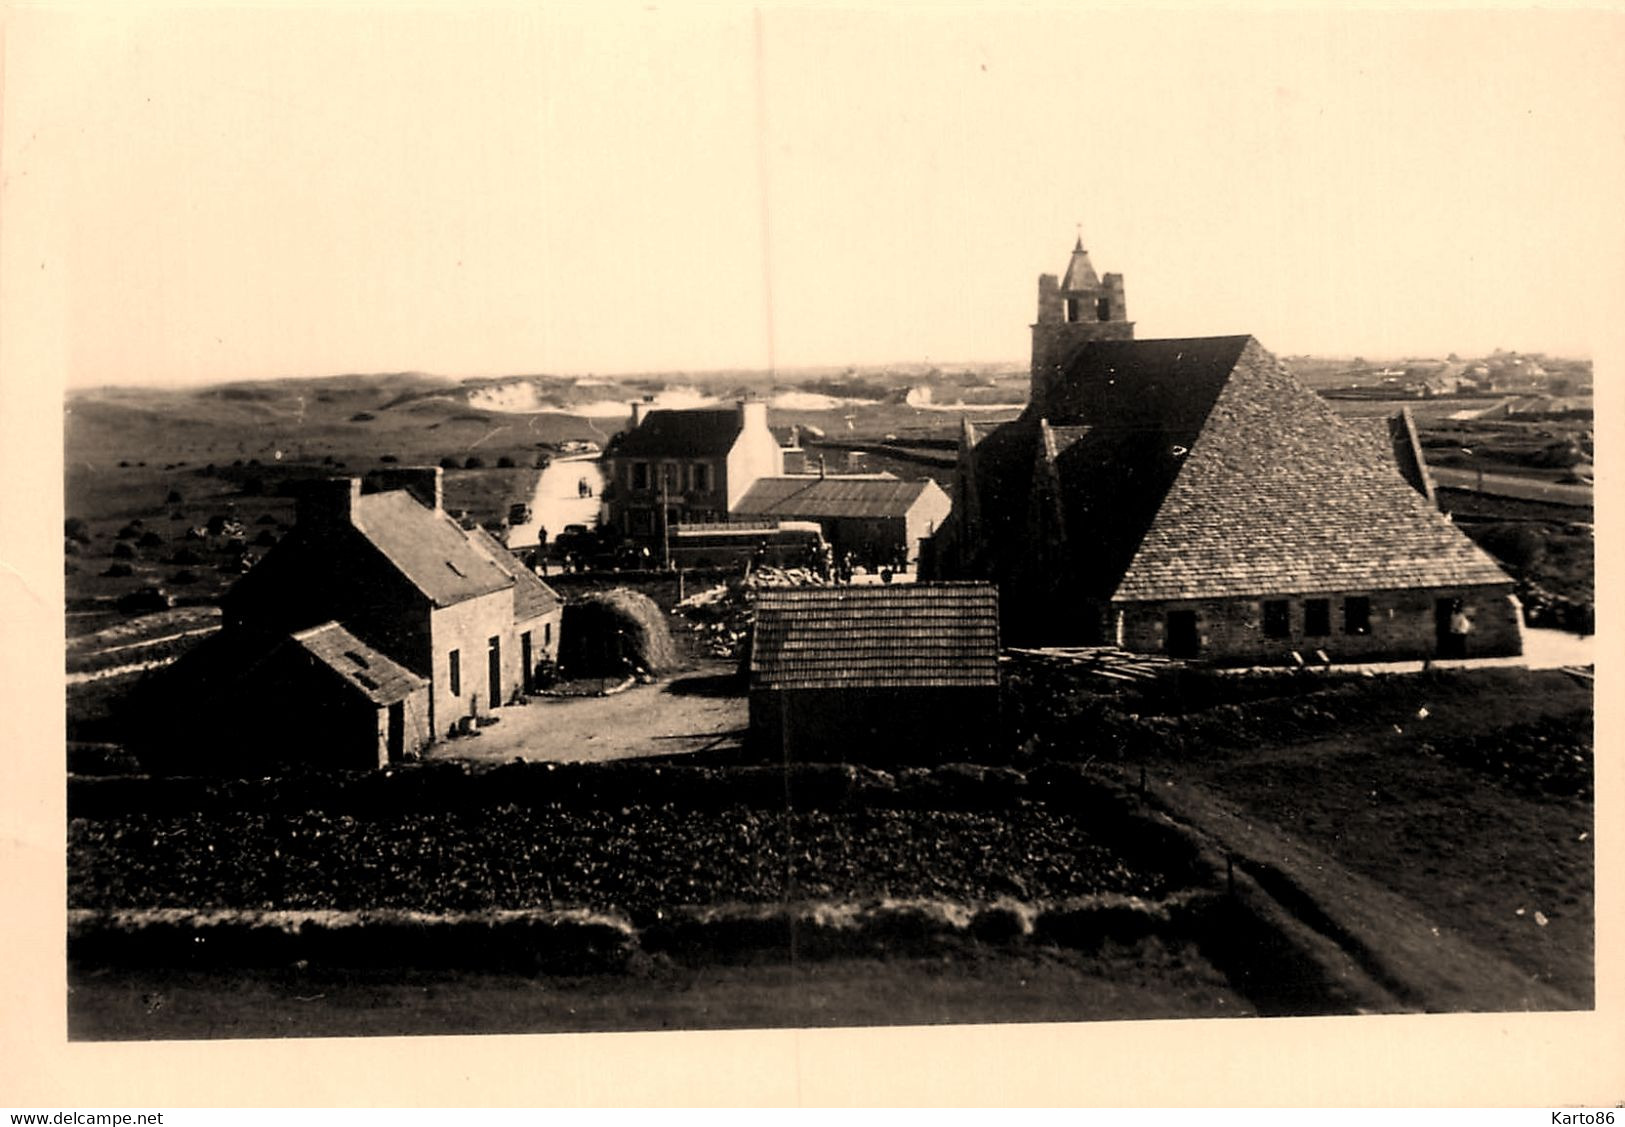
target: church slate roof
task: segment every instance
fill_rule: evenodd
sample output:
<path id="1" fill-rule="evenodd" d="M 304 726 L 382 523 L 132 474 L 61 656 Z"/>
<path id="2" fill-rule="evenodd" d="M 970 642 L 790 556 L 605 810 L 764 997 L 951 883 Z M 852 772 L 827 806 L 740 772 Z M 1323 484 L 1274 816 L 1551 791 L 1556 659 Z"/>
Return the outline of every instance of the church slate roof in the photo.
<path id="1" fill-rule="evenodd" d="M 755 622 L 750 661 L 751 689 L 989 688 L 998 686 L 998 616 L 996 588 L 986 583 L 953 583 L 762 589 L 755 595 Z"/>
<path id="2" fill-rule="evenodd" d="M 1405 479 L 1400 439 L 1412 437 L 1390 427 L 1387 442 L 1341 419 L 1249 336 L 1160 340 L 1090 341 L 1074 353 L 1042 402 L 980 440 L 973 452 L 982 563 L 975 570 L 1024 587 L 1054 578 L 1051 598 L 1066 596 L 1128 602 L 1503 584 L 1511 580 Z M 1055 548 L 1043 540 L 1043 528 L 1064 529 L 1065 543 Z M 1036 510 L 1048 513 L 1046 525 L 1034 524 Z"/>
<path id="3" fill-rule="evenodd" d="M 1385 457 L 1249 338 L 1113 596 L 1117 602 L 1468 586 L 1511 582 L 1492 560 L 1400 476 L 1392 456 Z"/>
<path id="4" fill-rule="evenodd" d="M 742 427 L 739 411 L 733 408 L 722 409 L 651 410 L 638 427 L 619 436 L 610 452 L 616 456 L 667 457 L 719 457 L 727 455 L 733 447 Z"/>

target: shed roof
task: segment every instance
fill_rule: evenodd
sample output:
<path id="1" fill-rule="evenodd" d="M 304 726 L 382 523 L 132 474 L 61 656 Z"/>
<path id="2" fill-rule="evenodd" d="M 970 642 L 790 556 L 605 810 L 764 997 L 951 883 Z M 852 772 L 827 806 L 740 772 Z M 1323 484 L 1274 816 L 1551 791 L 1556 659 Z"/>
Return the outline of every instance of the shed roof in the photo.
<path id="1" fill-rule="evenodd" d="M 617 455 L 660 457 L 691 457 L 724 456 L 731 450 L 742 428 L 739 410 L 730 409 L 662 409 L 649 412 L 638 427 L 620 436 L 612 452 Z"/>
<path id="2" fill-rule="evenodd" d="M 353 514 L 353 524 L 416 588 L 440 607 L 511 586 L 513 579 L 490 558 L 475 549 L 457 523 L 444 513 L 431 510 L 402 490 L 361 496 Z"/>
<path id="3" fill-rule="evenodd" d="M 902 518 L 930 490 L 941 491 L 931 480 L 907 481 L 889 477 L 849 477 L 775 476 L 758 478 L 734 506 L 732 513 L 739 516 L 817 519 L 838 518 Z"/>
<path id="4" fill-rule="evenodd" d="M 477 526 L 467 532 L 468 537 L 492 559 L 514 582 L 514 617 L 516 622 L 523 622 L 549 613 L 562 605 L 562 599 L 544 582 L 519 560 L 515 554 L 482 527 Z"/>
<path id="5" fill-rule="evenodd" d="M 335 621 L 293 634 L 293 641 L 341 678 L 345 684 L 376 704 L 385 705 L 400 701 L 426 685 L 426 681 L 365 644 Z"/>
<path id="6" fill-rule="evenodd" d="M 997 686 L 998 620 L 996 588 L 989 584 L 951 584 L 763 589 L 755 595 L 755 623 L 750 662 L 750 682 L 753 689 L 975 688 Z"/>

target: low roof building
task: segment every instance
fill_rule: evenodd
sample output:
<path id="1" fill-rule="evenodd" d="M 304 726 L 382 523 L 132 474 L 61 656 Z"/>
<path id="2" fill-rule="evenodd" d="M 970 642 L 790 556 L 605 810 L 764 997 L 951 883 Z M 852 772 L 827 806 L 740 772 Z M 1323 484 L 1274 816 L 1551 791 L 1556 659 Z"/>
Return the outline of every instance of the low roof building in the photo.
<path id="1" fill-rule="evenodd" d="M 765 588 L 756 592 L 749 667 L 751 738 L 759 747 L 782 748 L 797 758 L 838 758 L 848 747 L 867 756 L 889 752 L 899 758 L 937 758 L 982 742 L 997 711 L 999 630 L 996 589 L 988 584 L 912 584 L 895 586 Z"/>

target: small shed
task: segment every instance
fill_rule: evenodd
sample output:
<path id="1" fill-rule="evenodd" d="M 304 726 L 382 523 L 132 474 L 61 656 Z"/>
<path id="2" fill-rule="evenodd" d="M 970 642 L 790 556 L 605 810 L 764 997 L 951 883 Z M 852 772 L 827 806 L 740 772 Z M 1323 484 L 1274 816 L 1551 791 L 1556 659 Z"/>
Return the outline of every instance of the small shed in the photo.
<path id="1" fill-rule="evenodd" d="M 943 760 L 986 744 L 999 709 L 997 589 L 979 582 L 888 586 L 771 588 L 756 592 L 749 669 L 750 740 L 756 749 L 808 761 L 848 759 Z"/>
<path id="2" fill-rule="evenodd" d="M 135 744 L 148 768 L 168 772 L 238 774 L 300 765 L 325 769 L 372 769 L 418 755 L 429 743 L 428 682 L 362 642 L 338 623 L 330 622 L 289 635 L 223 631 L 206 639 L 172 666 L 155 672 L 138 695 Z"/>

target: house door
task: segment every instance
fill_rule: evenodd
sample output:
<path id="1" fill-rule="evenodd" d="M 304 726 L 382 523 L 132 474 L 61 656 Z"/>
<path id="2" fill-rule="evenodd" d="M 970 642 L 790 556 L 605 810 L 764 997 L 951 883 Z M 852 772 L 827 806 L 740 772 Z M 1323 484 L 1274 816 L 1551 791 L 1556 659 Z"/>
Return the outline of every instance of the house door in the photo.
<path id="1" fill-rule="evenodd" d="M 1458 602 L 1455 598 L 1440 598 L 1435 600 L 1436 649 L 1438 656 L 1445 658 L 1457 658 L 1466 657 L 1466 635 L 1453 632 L 1452 627 Z"/>
<path id="2" fill-rule="evenodd" d="M 488 653 L 489 681 L 488 687 L 490 707 L 494 709 L 501 706 L 502 701 L 501 686 L 501 668 L 500 637 L 494 636 L 489 639 Z"/>
<path id="3" fill-rule="evenodd" d="M 533 687 L 533 672 L 532 639 L 530 631 L 526 631 L 521 634 L 522 682 L 524 691 L 529 692 Z"/>
<path id="4" fill-rule="evenodd" d="M 404 701 L 398 701 L 388 706 L 386 741 L 387 755 L 389 763 L 399 763 L 404 757 Z"/>
<path id="5" fill-rule="evenodd" d="M 1166 651 L 1169 656 L 1179 658 L 1194 658 L 1200 653 L 1200 637 L 1197 630 L 1196 612 L 1191 610 L 1169 611 L 1166 620 Z"/>

